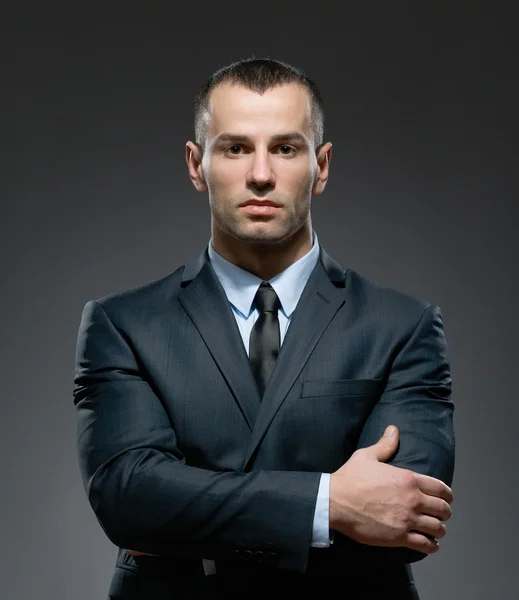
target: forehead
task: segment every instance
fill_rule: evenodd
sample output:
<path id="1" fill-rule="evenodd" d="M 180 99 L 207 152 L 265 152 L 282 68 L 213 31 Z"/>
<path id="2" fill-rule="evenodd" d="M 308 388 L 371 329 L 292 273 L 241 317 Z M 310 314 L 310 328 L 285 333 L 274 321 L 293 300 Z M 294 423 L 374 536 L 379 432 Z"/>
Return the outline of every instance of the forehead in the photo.
<path id="1" fill-rule="evenodd" d="M 225 130 L 238 134 L 255 135 L 262 134 L 266 135 L 279 133 L 283 131 L 298 131 L 310 137 L 311 133 L 311 102 L 310 95 L 305 87 L 297 83 L 291 83 L 280 85 L 268 90 L 261 94 L 240 85 L 224 82 L 213 89 L 209 98 L 207 132 L 209 138 L 215 137 Z"/>

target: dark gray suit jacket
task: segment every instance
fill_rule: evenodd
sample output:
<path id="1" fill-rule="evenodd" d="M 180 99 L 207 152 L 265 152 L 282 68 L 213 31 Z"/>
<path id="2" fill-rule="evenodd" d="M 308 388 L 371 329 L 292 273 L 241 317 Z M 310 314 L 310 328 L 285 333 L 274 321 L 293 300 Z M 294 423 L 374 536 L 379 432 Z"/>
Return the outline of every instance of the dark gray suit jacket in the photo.
<path id="1" fill-rule="evenodd" d="M 450 372 L 440 308 L 374 283 L 333 261 L 321 247 L 320 256 L 294 313 L 262 402 L 232 310 L 204 249 L 199 259 L 148 285 L 86 303 L 78 335 L 74 397 L 77 411 L 77 434 L 80 469 L 90 504 L 108 538 L 120 548 L 109 595 L 129 600 L 173 600 L 177 598 L 250 597 L 264 585 L 271 598 L 278 581 L 288 581 L 294 590 L 308 591 L 309 582 L 331 576 L 343 578 L 345 588 L 359 589 L 355 598 L 375 598 L 378 589 L 387 598 L 417 598 L 409 564 L 425 556 L 409 549 L 365 546 L 337 533 L 330 549 L 310 548 L 313 519 L 320 474 L 338 469 L 356 449 L 376 443 L 389 423 L 400 429 L 400 446 L 391 464 L 434 476 L 451 485 L 454 466 L 454 438 Z M 204 577 L 201 558 L 215 559 L 219 577 Z M 124 548 L 161 555 L 157 557 L 130 557 Z M 227 592 L 217 592 L 216 585 L 229 587 Z"/>

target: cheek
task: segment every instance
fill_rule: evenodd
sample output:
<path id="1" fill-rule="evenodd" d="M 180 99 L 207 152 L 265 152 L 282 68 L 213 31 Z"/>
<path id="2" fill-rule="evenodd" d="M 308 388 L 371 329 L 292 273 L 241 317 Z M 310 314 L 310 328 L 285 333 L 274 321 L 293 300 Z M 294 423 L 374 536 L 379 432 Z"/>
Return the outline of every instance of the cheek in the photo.
<path id="1" fill-rule="evenodd" d="M 284 186 L 288 193 L 294 198 L 303 201 L 312 194 L 311 192 L 313 181 L 310 174 L 306 171 L 303 172 L 299 171 L 299 172 L 292 174 L 287 178 L 285 179 Z"/>
<path id="2" fill-rule="evenodd" d="M 206 177 L 209 187 L 215 189 L 229 188 L 237 184 L 242 178 L 242 170 L 238 164 L 231 164 L 230 162 L 220 163 L 216 161 L 211 165 L 210 165 L 207 171 Z"/>
<path id="3" fill-rule="evenodd" d="M 301 191 L 307 190 L 309 187 L 311 188 L 313 182 L 314 172 L 310 165 L 305 161 L 301 163 L 294 161 L 289 161 L 283 170 L 283 179 L 286 185 L 290 187 L 290 189 Z"/>

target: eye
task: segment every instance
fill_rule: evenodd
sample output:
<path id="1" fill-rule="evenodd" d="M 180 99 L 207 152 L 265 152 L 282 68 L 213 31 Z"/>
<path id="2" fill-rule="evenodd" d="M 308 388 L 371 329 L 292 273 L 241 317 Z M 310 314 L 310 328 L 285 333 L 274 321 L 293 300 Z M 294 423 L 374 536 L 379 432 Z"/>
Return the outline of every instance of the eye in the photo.
<path id="1" fill-rule="evenodd" d="M 239 145 L 235 145 L 231 146 L 226 150 L 232 154 L 238 154 L 241 149 L 241 146 Z"/>
<path id="2" fill-rule="evenodd" d="M 281 154 L 288 155 L 295 152 L 295 149 L 290 146 L 286 145 L 283 145 L 279 147 Z"/>

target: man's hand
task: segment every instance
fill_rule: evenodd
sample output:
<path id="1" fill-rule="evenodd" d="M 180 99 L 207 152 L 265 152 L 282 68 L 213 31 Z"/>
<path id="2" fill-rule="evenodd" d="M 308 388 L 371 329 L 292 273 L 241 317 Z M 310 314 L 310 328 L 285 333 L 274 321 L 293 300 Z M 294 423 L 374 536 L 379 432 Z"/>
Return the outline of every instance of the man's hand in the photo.
<path id="1" fill-rule="evenodd" d="M 385 464 L 397 450 L 399 433 L 395 426 L 389 426 L 379 441 L 370 447 L 357 450 L 346 463 L 330 476 L 330 527 L 363 544 L 390 547 L 405 547 L 428 554 L 436 552 L 439 548 L 436 538 L 442 538 L 447 531 L 443 522 L 451 517 L 452 490 L 440 480 L 405 469 Z"/>

